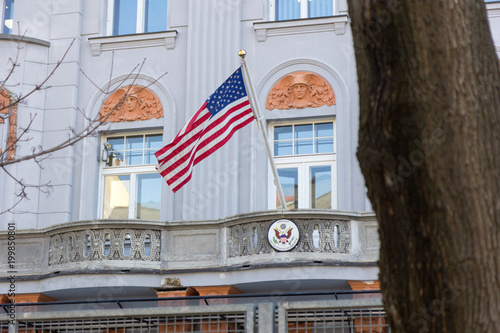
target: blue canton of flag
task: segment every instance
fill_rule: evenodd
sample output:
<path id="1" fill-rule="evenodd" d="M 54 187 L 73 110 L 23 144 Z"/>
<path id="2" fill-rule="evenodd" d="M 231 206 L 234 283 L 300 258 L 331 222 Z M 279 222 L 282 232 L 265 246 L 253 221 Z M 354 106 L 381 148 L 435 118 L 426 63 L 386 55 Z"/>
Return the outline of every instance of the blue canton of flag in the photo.
<path id="1" fill-rule="evenodd" d="M 247 95 L 246 90 L 244 86 L 241 69 L 239 69 L 230 76 L 206 101 L 209 111 L 213 117 L 219 112 L 225 109 L 226 106 Z"/>

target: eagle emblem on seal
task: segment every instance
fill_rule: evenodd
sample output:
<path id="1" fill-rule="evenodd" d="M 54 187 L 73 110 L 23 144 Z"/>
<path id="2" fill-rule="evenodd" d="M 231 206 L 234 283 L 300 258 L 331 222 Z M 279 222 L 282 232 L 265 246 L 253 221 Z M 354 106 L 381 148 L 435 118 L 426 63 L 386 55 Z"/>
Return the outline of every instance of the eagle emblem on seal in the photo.
<path id="1" fill-rule="evenodd" d="M 300 238 L 300 232 L 299 228 L 293 221 L 286 219 L 280 219 L 275 221 L 269 226 L 268 233 L 268 240 L 269 244 L 274 250 L 282 252 L 292 250 L 297 244 Z"/>
<path id="2" fill-rule="evenodd" d="M 283 244 L 289 242 L 289 238 L 291 237 L 293 228 L 292 226 L 287 227 L 284 223 L 279 226 L 279 230 L 278 228 L 274 228 L 275 234 L 277 239 Z"/>

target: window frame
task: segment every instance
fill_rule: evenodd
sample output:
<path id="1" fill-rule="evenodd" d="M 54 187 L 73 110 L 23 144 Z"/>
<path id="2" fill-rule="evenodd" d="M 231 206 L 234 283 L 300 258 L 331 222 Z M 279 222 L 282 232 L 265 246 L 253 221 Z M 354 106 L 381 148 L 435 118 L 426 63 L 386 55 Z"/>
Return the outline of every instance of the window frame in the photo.
<path id="1" fill-rule="evenodd" d="M 108 176 L 130 175 L 129 186 L 129 202 L 128 215 L 127 219 L 132 219 L 137 220 L 136 216 L 137 210 L 137 203 L 136 199 L 137 193 L 137 181 L 138 175 L 147 174 L 158 174 L 158 171 L 155 169 L 156 163 L 149 164 L 131 165 L 111 166 L 113 167 L 106 166 L 106 162 L 99 158 L 99 170 L 98 203 L 98 219 L 109 219 L 104 217 L 105 195 L 105 177 Z M 121 136 L 128 137 L 142 135 L 162 135 L 162 146 L 163 144 L 163 131 L 145 131 L 135 132 L 132 131 L 128 132 L 120 132 L 101 135 L 100 148 L 99 152 L 101 152 L 104 143 L 108 142 L 108 138 Z M 160 191 L 160 204 L 161 202 L 161 189 Z M 161 215 L 161 205 L 160 207 L 160 217 Z M 163 187 L 163 183 L 161 183 L 161 187 Z"/>
<path id="2" fill-rule="evenodd" d="M 312 17 L 309 17 L 308 8 L 308 2 L 311 0 L 294 0 L 300 2 L 300 17 L 294 19 L 307 19 Z M 275 4 L 276 0 L 269 0 L 269 20 L 272 21 L 285 21 L 283 20 L 276 20 L 276 6 Z M 337 0 L 331 0 L 332 2 L 333 9 L 332 11 L 332 15 L 336 15 L 337 7 Z M 294 20 L 292 19 L 286 19 L 289 20 Z"/>
<path id="3" fill-rule="evenodd" d="M 312 208 L 310 181 L 310 167 L 321 166 L 330 166 L 331 170 L 331 209 L 337 209 L 337 183 L 336 160 L 337 143 L 336 136 L 336 118 L 327 118 L 325 119 L 318 119 L 300 120 L 284 122 L 274 122 L 269 124 L 268 129 L 268 137 L 272 139 L 272 143 L 270 142 L 272 153 L 277 170 L 291 168 L 297 168 L 298 176 L 298 207 L 295 209 L 321 209 L 319 208 Z M 303 154 L 280 156 L 274 156 L 274 128 L 281 126 L 315 124 L 333 122 L 333 152 L 329 153 L 321 153 Z M 274 178 L 271 167 L 268 171 L 268 205 L 269 209 L 276 209 L 276 195 L 277 189 L 274 183 Z"/>
<path id="4" fill-rule="evenodd" d="M 145 28 L 146 24 L 145 20 L 146 16 L 146 0 L 137 0 L 137 5 L 136 28 L 134 34 L 138 34 L 145 33 Z M 115 0 L 108 0 L 107 16 L 106 35 L 109 36 L 123 36 L 128 34 L 114 34 L 113 32 L 114 18 L 114 14 Z M 168 1 L 167 6 L 167 12 L 165 17 L 166 27 L 165 31 L 169 30 L 168 29 L 168 21 L 167 19 L 169 11 L 168 6 L 170 6 L 170 1 Z"/>

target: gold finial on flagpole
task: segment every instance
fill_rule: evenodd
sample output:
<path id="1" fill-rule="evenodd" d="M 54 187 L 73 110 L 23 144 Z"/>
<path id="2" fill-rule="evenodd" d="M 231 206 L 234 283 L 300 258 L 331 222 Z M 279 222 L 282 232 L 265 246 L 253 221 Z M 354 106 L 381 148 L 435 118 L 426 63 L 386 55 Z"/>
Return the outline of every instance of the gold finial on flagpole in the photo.
<path id="1" fill-rule="evenodd" d="M 246 51 L 242 49 L 242 50 L 239 51 L 238 55 L 242 58 L 244 59 L 246 55 Z"/>

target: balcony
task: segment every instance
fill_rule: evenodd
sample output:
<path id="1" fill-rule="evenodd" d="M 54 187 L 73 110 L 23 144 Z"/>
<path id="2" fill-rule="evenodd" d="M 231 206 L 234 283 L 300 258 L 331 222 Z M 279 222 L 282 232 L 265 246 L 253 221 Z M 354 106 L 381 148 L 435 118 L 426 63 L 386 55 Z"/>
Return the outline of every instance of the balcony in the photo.
<path id="1" fill-rule="evenodd" d="M 155 288 L 163 286 L 166 277 L 180 278 L 183 286 L 200 285 L 200 281 L 208 285 L 222 283 L 229 284 L 290 279 L 316 279 L 318 274 L 327 279 L 376 279 L 378 270 L 376 266 L 379 246 L 376 221 L 373 214 L 312 210 L 288 211 L 269 211 L 235 216 L 220 220 L 169 222 L 134 220 L 103 220 L 77 221 L 55 226 L 42 230 L 18 230 L 16 242 L 16 265 L 18 281 L 52 281 L 51 286 L 56 285 L 54 278 L 67 278 L 57 284 L 58 289 L 74 282 L 76 276 L 83 275 L 81 288 L 107 284 L 102 275 L 128 273 L 120 278 L 121 284 Z M 288 219 L 294 222 L 300 232 L 300 238 L 295 247 L 286 252 L 275 251 L 267 239 L 271 223 L 279 219 Z M 0 244 L 7 244 L 7 232 L 0 233 Z M 0 266 L 4 272 L 9 271 L 5 256 Z M 145 279 L 126 280 L 135 275 L 143 275 Z M 8 278 L 5 274 L 0 283 L 6 283 Z M 89 275 L 102 276 L 91 281 Z M 52 287 L 45 286 L 44 293 Z"/>

